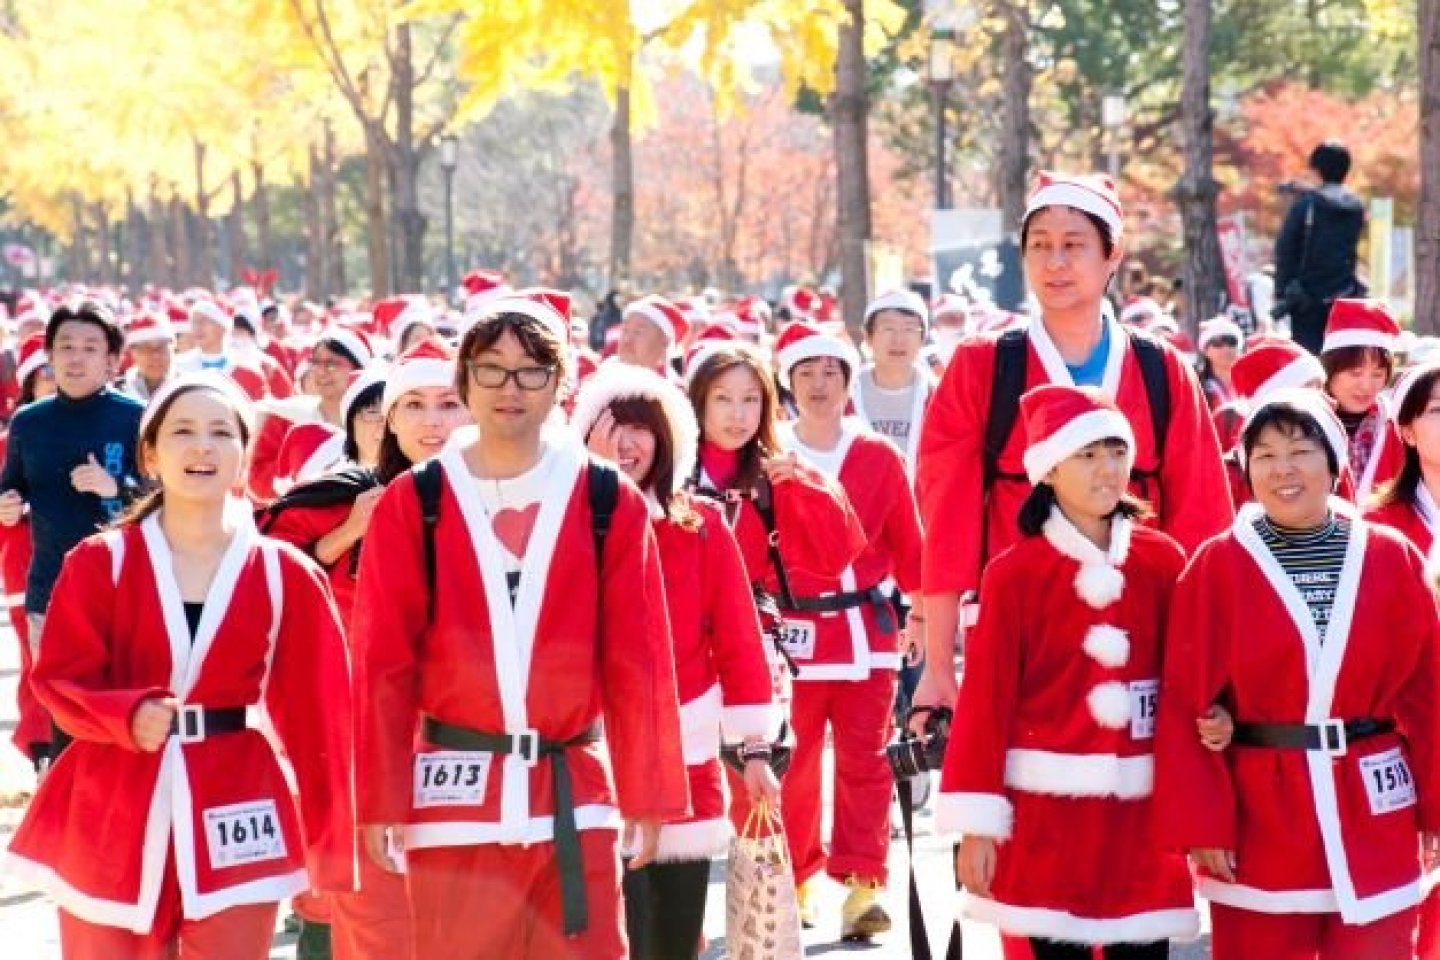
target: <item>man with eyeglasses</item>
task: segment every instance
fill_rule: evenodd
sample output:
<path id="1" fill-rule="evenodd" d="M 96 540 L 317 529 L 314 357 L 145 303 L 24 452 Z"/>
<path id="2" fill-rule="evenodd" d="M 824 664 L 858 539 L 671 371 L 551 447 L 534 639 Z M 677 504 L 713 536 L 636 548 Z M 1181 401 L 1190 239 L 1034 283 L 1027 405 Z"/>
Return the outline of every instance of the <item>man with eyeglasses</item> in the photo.
<path id="1" fill-rule="evenodd" d="M 144 403 L 174 374 L 175 336 L 169 317 L 162 312 L 146 311 L 136 315 L 125 329 L 125 345 L 130 354 L 131 366 L 116 384 L 120 390 Z"/>
<path id="2" fill-rule="evenodd" d="M 876 298 L 867 307 L 864 318 L 865 340 L 872 362 L 861 369 L 852 386 L 852 401 L 856 415 L 896 446 L 913 475 L 922 417 L 937 381 L 918 360 L 928 332 L 929 311 L 922 296 L 910 290 L 895 290 Z"/>
<path id="3" fill-rule="evenodd" d="M 688 797 L 663 587 L 647 504 L 635 486 L 613 474 L 610 502 L 597 507 L 597 477 L 614 468 L 596 464 L 566 429 L 546 430 L 570 363 L 566 321 L 549 303 L 516 295 L 489 304 L 463 337 L 455 384 L 476 425 L 458 429 L 438 459 L 392 482 L 372 516 L 362 557 L 353 635 L 358 688 L 366 691 L 358 718 L 357 761 L 358 814 L 368 854 L 385 869 L 398 870 L 395 851 L 404 849 L 418 956 L 433 960 L 578 957 L 619 960 L 627 955 L 617 856 L 622 826 L 638 852 L 629 865 L 638 869 L 653 858 L 660 822 L 686 816 Z M 609 514 L 608 528 L 597 529 L 594 517 Z"/>

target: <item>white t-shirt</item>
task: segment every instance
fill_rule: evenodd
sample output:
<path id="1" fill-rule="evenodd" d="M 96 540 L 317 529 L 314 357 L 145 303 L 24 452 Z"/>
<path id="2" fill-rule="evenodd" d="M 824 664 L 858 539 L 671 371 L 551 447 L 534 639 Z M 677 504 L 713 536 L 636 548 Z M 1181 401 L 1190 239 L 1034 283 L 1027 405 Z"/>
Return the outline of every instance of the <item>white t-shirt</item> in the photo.
<path id="1" fill-rule="evenodd" d="M 501 545 L 506 565 L 506 577 L 512 605 L 516 599 L 525 552 L 541 507 L 540 494 L 556 465 L 557 457 L 549 444 L 542 444 L 540 458 L 531 469 L 510 479 L 472 478 L 492 525 L 492 530 Z"/>

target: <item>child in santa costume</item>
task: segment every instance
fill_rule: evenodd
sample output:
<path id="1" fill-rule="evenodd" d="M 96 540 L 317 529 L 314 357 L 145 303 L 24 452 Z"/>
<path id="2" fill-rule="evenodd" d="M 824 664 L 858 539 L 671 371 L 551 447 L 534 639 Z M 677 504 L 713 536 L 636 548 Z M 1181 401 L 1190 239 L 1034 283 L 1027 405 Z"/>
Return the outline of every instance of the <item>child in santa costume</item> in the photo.
<path id="1" fill-rule="evenodd" d="M 1131 425 L 1112 402 L 1095 389 L 1045 384 L 1026 393 L 1020 407 L 1028 442 L 1023 462 L 1034 489 L 1020 511 L 1022 540 L 996 558 L 984 576 L 979 622 L 967 639 L 965 671 L 937 800 L 937 830 L 964 835 L 956 859 L 963 915 L 993 923 L 1006 935 L 1028 938 L 1036 960 L 1091 957 L 1091 946 L 1102 945 L 1107 958 L 1164 958 L 1171 938 L 1192 938 L 1199 930 L 1184 860 L 1163 848 L 1150 825 L 1155 710 L 1164 658 L 1163 627 L 1173 587 L 1185 555 L 1170 537 L 1134 521 L 1143 507 L 1125 493 L 1135 442 Z"/>
<path id="2" fill-rule="evenodd" d="M 119 526 L 85 540 L 68 555 L 57 584 L 34 674 L 35 691 L 74 742 L 48 772 L 8 850 L 8 866 L 59 902 L 62 955 L 68 960 L 189 956 L 259 960 L 269 955 L 278 901 L 307 890 L 349 890 L 354 886 L 356 849 L 352 794 L 350 681 L 341 629 L 321 571 L 291 547 L 258 535 L 246 506 L 231 494 L 242 481 L 251 422 L 248 404 L 227 378 L 199 373 L 171 381 L 153 399 L 140 426 L 140 460 L 158 488 Z M 268 738 L 252 726 L 265 719 L 291 759 L 298 804 Z"/>
<path id="3" fill-rule="evenodd" d="M 672 655 L 658 555 L 644 496 L 620 480 L 604 538 L 594 531 L 591 461 L 567 428 L 541 430 L 553 413 L 568 364 L 565 321 L 547 303 L 513 296 L 492 301 L 462 339 L 455 384 L 477 425 L 457 431 L 438 458 L 390 483 L 370 519 L 362 558 L 353 636 L 361 696 L 357 782 L 366 849 L 379 865 L 395 870 L 394 850 L 404 850 L 418 957 L 434 960 L 583 957 L 589 960 L 617 960 L 625 956 L 618 852 L 622 824 L 636 839 L 635 870 L 653 860 L 661 824 L 689 814 Z M 438 484 L 437 512 L 425 518 L 421 482 Z"/>
<path id="4" fill-rule="evenodd" d="M 899 625 L 888 584 L 893 580 L 915 604 L 919 623 L 921 529 L 904 461 L 888 441 L 844 413 L 859 358 L 849 344 L 798 320 L 777 341 L 778 372 L 797 402 L 798 420 L 780 425 L 781 443 L 843 488 L 866 534 L 867 546 L 834 582 L 780 601 L 787 623 L 796 625 L 790 652 L 798 666 L 791 715 L 796 737 L 795 759 L 785 779 L 783 812 L 797 883 L 804 884 L 823 871 L 851 888 L 842 912 L 842 939 L 865 939 L 890 929 L 890 919 L 876 895 L 885 885 L 889 834 L 889 804 L 894 782 L 884 757 L 901 658 Z M 835 766 L 833 831 L 828 856 L 822 842 L 822 761 L 828 733 L 833 739 Z"/>
<path id="5" fill-rule="evenodd" d="M 1312 391 L 1281 389 L 1256 406 L 1241 436 L 1247 474 L 1257 502 L 1241 509 L 1231 531 L 1200 547 L 1178 584 L 1171 610 L 1157 743 L 1157 823 L 1167 844 L 1190 852 L 1200 875 L 1199 892 L 1210 900 L 1215 960 L 1262 957 L 1284 960 L 1398 960 L 1412 956 L 1423 859 L 1433 864 L 1440 825 L 1436 699 L 1440 676 L 1440 626 L 1419 553 L 1397 533 L 1361 520 L 1333 494 L 1348 440 L 1324 397 Z M 1235 718 L 1233 743 L 1222 755 L 1197 747 L 1191 718 L 1217 699 Z"/>
<path id="6" fill-rule="evenodd" d="M 1380 301 L 1337 299 L 1331 309 L 1320 359 L 1326 372 L 1325 391 L 1333 399 L 1348 439 L 1348 464 L 1354 478 L 1354 502 L 1363 508 L 1369 505 L 1375 493 L 1398 474 L 1405 452 L 1391 415 L 1390 403 L 1385 394 L 1395 370 L 1395 351 L 1401 329 Z"/>
<path id="7" fill-rule="evenodd" d="M 680 705 L 681 730 L 693 812 L 686 820 L 662 825 L 654 864 L 626 874 L 624 886 L 632 958 L 636 960 L 682 960 L 696 957 L 701 942 L 711 859 L 725 851 L 730 834 L 718 756 L 722 727 L 727 740 L 740 742 L 749 799 L 779 804 L 779 787 L 769 766 L 769 738 L 775 726 L 768 662 L 740 552 L 716 504 L 678 492 L 678 482 L 691 473 L 697 452 L 699 429 L 686 395 L 661 375 L 627 364 L 607 364 L 580 389 L 571 423 L 595 454 L 616 463 L 648 497 L 663 572 Z"/>

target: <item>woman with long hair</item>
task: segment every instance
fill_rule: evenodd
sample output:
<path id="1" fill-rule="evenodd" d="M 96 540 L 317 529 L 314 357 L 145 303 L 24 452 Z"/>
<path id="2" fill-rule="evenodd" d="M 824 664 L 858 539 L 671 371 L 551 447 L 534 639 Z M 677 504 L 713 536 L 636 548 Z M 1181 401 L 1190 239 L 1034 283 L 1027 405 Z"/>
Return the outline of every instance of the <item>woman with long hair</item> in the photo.
<path id="1" fill-rule="evenodd" d="M 1397 385 L 1392 398 L 1396 426 L 1403 445 L 1404 459 L 1397 475 L 1381 489 L 1365 516 L 1367 520 L 1394 528 L 1406 536 L 1424 556 L 1429 556 L 1435 541 L 1436 526 L 1440 519 L 1437 497 L 1440 493 L 1440 362 L 1431 361 L 1406 372 Z"/>
<path id="2" fill-rule="evenodd" d="M 1397 475 L 1404 460 L 1403 446 L 1391 417 L 1391 404 L 1385 395 L 1395 371 L 1395 349 L 1400 327 L 1378 301 L 1338 299 L 1332 307 L 1320 359 L 1326 374 L 1324 390 L 1333 402 L 1348 439 L 1345 461 L 1354 483 L 1354 502 L 1364 509 L 1375 494 Z"/>

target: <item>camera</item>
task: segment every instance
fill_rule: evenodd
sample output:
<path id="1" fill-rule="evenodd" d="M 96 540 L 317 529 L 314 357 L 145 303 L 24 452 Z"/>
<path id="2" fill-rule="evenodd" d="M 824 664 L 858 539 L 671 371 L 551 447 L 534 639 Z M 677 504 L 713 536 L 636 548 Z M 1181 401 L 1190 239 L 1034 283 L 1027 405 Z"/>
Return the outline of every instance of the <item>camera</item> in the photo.
<path id="1" fill-rule="evenodd" d="M 920 706 L 911 710 L 901 731 L 899 739 L 887 746 L 886 754 L 892 773 L 896 780 L 904 780 L 929 771 L 940 769 L 944 761 L 953 714 L 949 708 Z M 923 735 L 917 735 L 909 729 L 909 719 L 922 714 L 926 716 Z"/>

